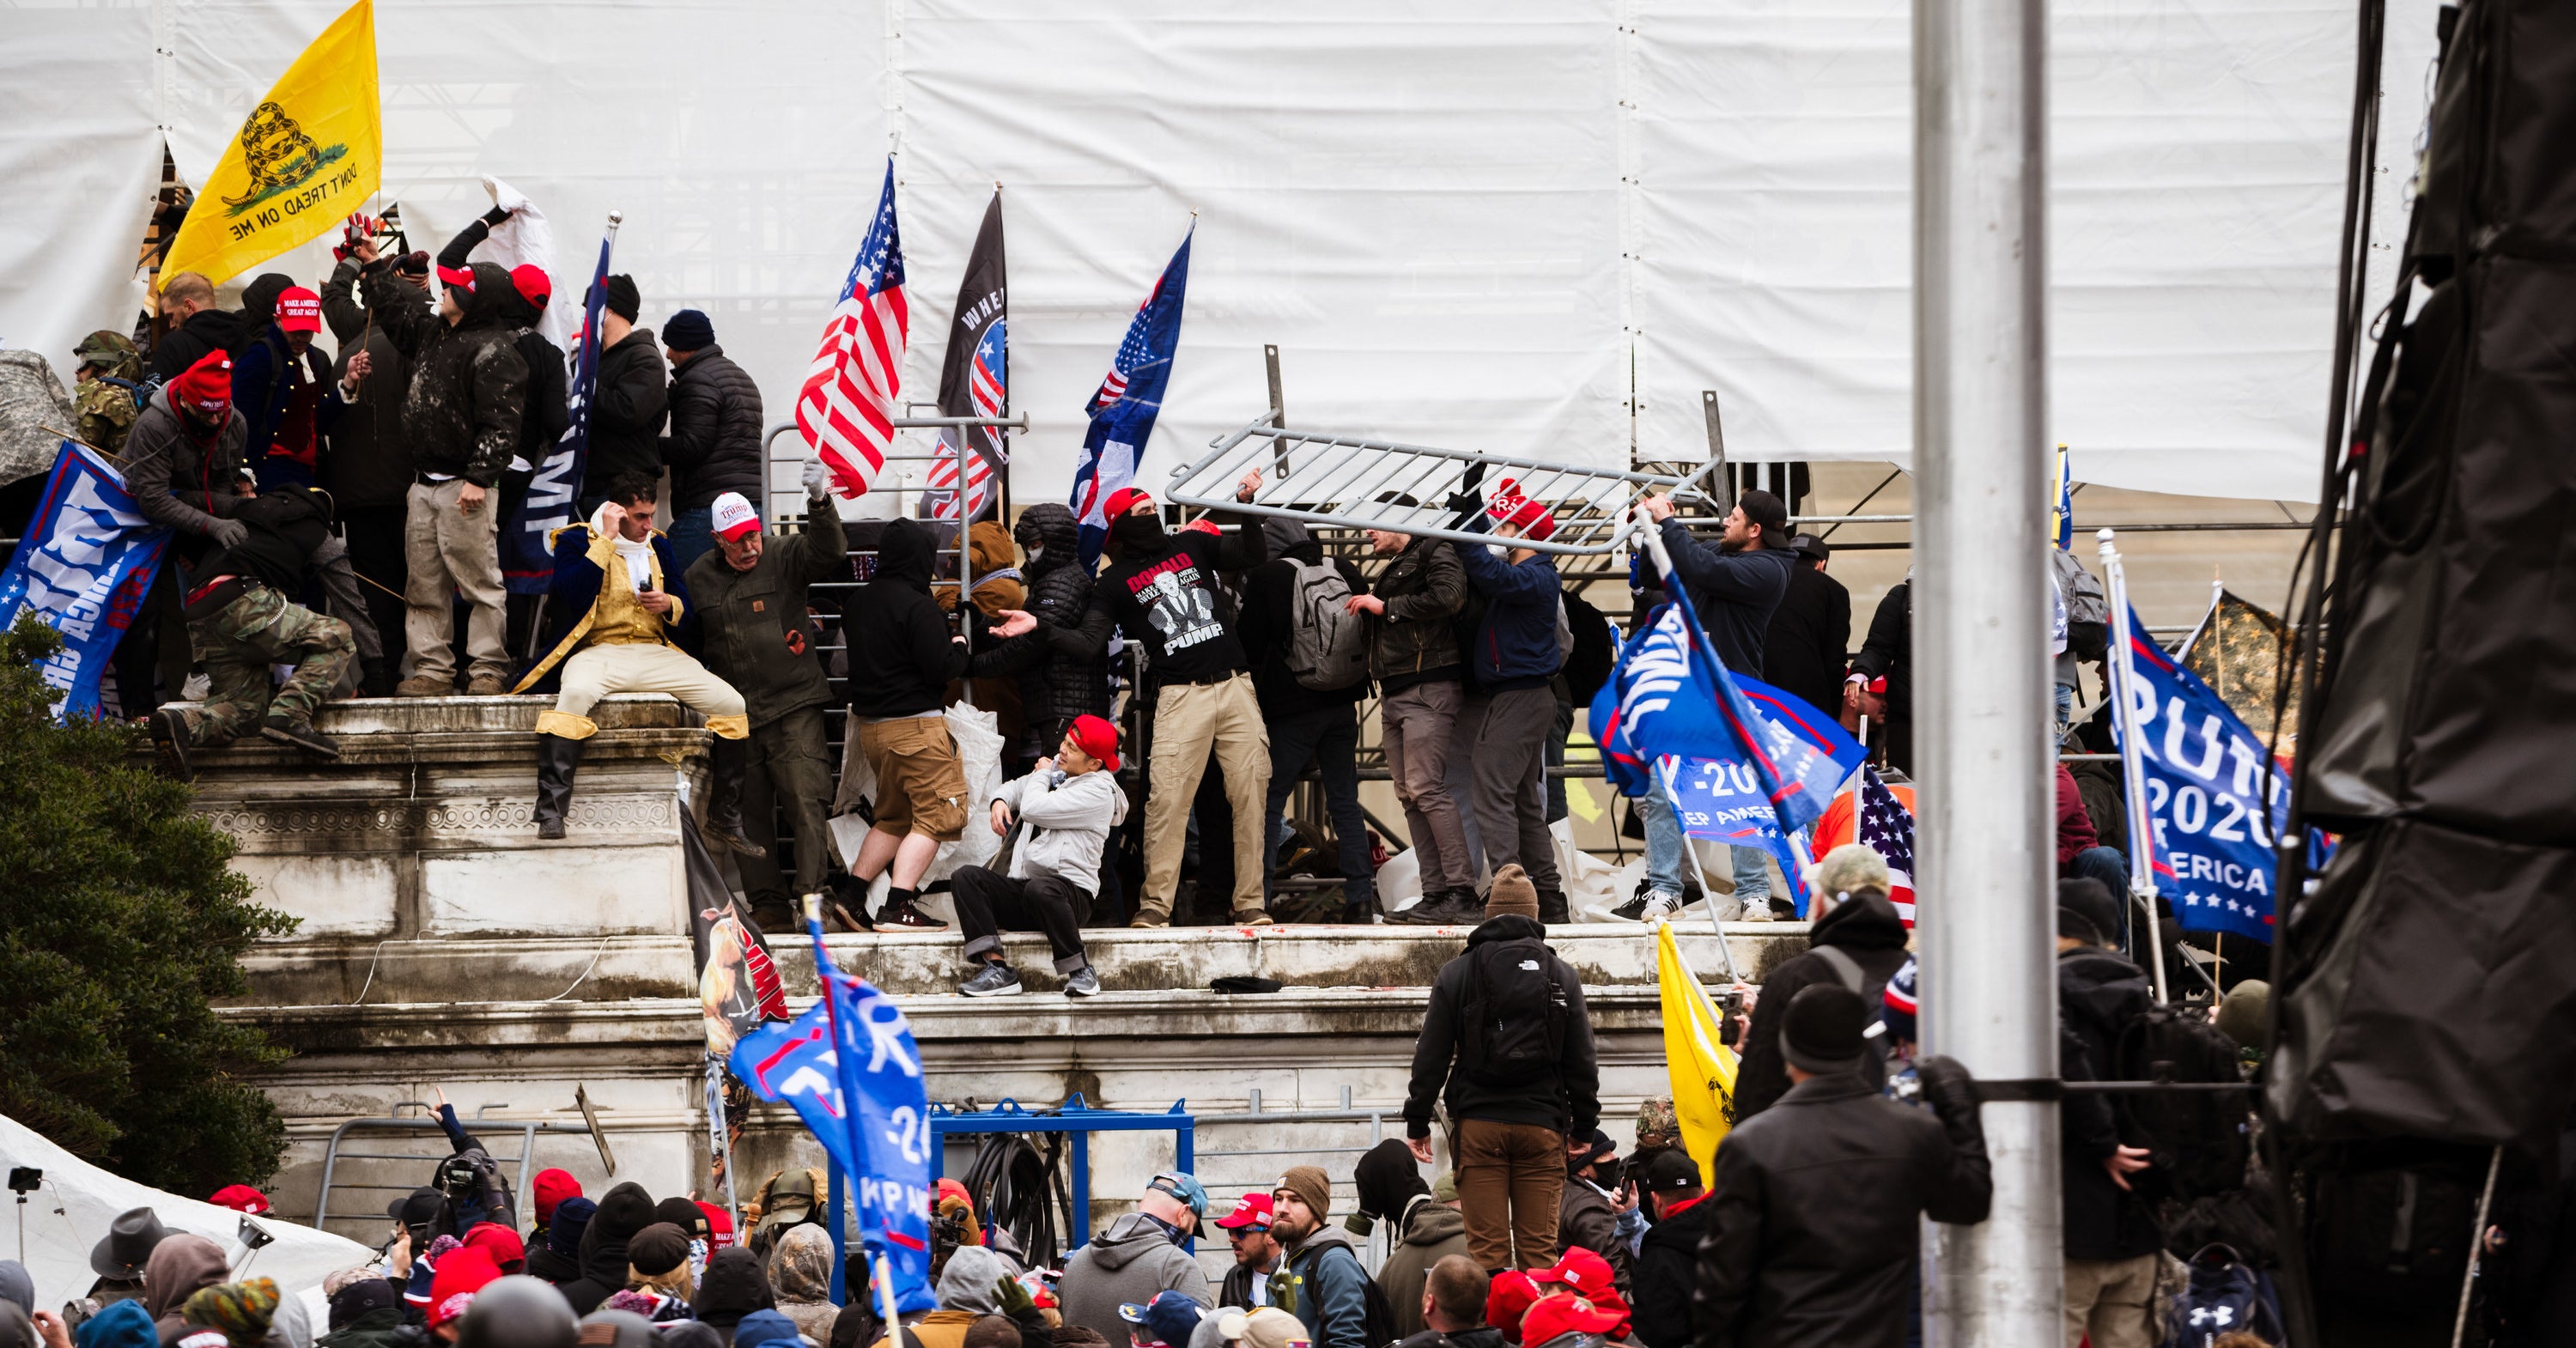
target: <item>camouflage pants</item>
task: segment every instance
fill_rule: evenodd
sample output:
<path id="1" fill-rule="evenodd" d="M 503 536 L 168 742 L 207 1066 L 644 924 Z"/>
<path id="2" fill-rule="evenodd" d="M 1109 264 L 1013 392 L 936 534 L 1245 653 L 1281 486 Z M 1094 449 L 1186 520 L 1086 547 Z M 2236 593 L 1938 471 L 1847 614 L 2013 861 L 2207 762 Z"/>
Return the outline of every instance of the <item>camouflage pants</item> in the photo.
<path id="1" fill-rule="evenodd" d="M 220 744 L 256 728 L 271 712 L 305 720 L 326 700 L 356 650 L 350 626 L 292 603 L 279 592 L 263 586 L 250 589 L 214 615 L 189 623 L 192 642 L 211 682 L 194 731 L 199 743 Z M 276 664 L 294 664 L 293 676 L 272 694 L 269 668 Z"/>

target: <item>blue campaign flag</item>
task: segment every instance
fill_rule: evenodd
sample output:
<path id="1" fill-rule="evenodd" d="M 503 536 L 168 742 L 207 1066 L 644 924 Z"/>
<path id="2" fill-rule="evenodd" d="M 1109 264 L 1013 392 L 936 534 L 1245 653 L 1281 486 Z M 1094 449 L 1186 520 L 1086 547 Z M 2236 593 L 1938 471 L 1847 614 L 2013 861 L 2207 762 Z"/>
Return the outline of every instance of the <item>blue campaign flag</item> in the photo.
<path id="1" fill-rule="evenodd" d="M 1658 608 L 1640 633 L 1625 644 L 1613 674 L 1593 703 L 1592 724 L 1613 784 L 1629 794 L 1640 794 L 1645 764 L 1661 758 L 1703 759 L 1744 766 L 1784 832 L 1804 830 L 1829 807 L 1833 794 L 1865 754 L 1835 721 L 1787 693 L 1728 671 L 1716 657 L 1682 587 L 1673 587 L 1673 601 Z"/>
<path id="2" fill-rule="evenodd" d="M 171 538 L 169 530 L 144 517 L 116 469 L 94 451 L 65 441 L 23 539 L 0 580 L 0 627 L 12 626 L 23 611 L 34 610 L 63 637 L 64 650 L 36 666 L 42 681 L 64 694 L 60 715 L 65 719 L 100 715 L 100 679 L 120 638 L 136 618 Z"/>
<path id="3" fill-rule="evenodd" d="M 1805 916 L 1809 895 L 1803 872 L 1810 860 L 1796 836 L 1782 832 L 1776 811 L 1764 796 L 1749 762 L 1669 758 L 1658 761 L 1656 768 L 1686 836 L 1767 850 L 1777 861 L 1790 890 L 1797 915 Z"/>
<path id="4" fill-rule="evenodd" d="M 1193 226 L 1132 320 L 1107 375 L 1086 408 L 1090 421 L 1068 503 L 1079 521 L 1082 564 L 1087 567 L 1095 563 L 1109 528 L 1104 508 L 1110 495 L 1132 483 L 1165 394 L 1181 328 Z"/>
<path id="5" fill-rule="evenodd" d="M 500 533 L 501 563 L 506 589 L 517 594 L 546 594 L 550 588 L 553 564 L 548 534 L 575 522 L 573 515 L 586 470 L 591 410 L 596 394 L 600 348 L 600 332 L 615 232 L 613 224 L 604 236 L 594 277 L 586 298 L 584 323 L 577 344 L 567 396 L 569 426 L 552 451 L 538 464 L 525 492 L 503 522 Z"/>
<path id="6" fill-rule="evenodd" d="M 930 1279 L 929 1209 L 932 1155 L 929 1112 L 919 1052 L 907 1020 L 893 998 L 834 967 L 816 931 L 817 964 L 829 994 L 792 1023 L 768 1023 L 741 1037 L 728 1065 L 761 1099 L 789 1101 L 839 1167 L 854 1179 L 858 1222 L 869 1253 L 885 1261 L 901 1312 L 935 1309 Z"/>
<path id="7" fill-rule="evenodd" d="M 2184 930 L 2219 931 L 2272 941 L 2275 916 L 2275 839 L 2287 823 L 2289 771 L 2268 772 L 2264 744 L 2204 682 L 2147 639 L 2144 627 L 2132 610 L 2124 663 L 2132 716 L 2114 725 L 2124 735 L 2134 725 L 2143 783 L 2130 783 L 2132 794 L 2143 788 L 2151 829 L 2151 873 Z"/>

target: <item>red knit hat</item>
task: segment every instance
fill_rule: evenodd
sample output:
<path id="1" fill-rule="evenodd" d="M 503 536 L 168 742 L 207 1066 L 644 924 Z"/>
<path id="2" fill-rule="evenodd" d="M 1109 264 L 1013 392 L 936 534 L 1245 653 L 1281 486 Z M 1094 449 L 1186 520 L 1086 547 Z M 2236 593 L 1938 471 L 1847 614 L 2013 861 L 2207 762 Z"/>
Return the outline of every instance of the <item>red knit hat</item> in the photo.
<path id="1" fill-rule="evenodd" d="M 1150 494 L 1142 489 L 1130 486 L 1119 489 L 1111 493 L 1103 507 L 1104 518 L 1112 520 L 1125 516 L 1139 500 L 1151 502 Z"/>
<path id="2" fill-rule="evenodd" d="M 250 1186 L 237 1184 L 224 1187 L 211 1195 L 208 1202 L 247 1214 L 256 1215 L 267 1213 L 270 1208 L 269 1202 L 261 1192 Z"/>
<path id="3" fill-rule="evenodd" d="M 539 1223 L 549 1223 L 558 1205 L 566 1198 L 582 1196 L 582 1190 L 577 1180 L 566 1171 L 558 1168 L 549 1168 L 538 1173 L 533 1182 L 533 1195 L 536 1214 Z"/>
<path id="4" fill-rule="evenodd" d="M 438 1258 L 433 1274 L 427 1324 L 432 1329 L 461 1317 L 470 1306 L 475 1294 L 485 1286 L 503 1276 L 491 1253 L 478 1246 L 463 1246 Z"/>
<path id="5" fill-rule="evenodd" d="M 1100 717 L 1087 714 L 1076 718 L 1069 729 L 1069 735 L 1086 755 L 1098 761 L 1105 770 L 1115 773 L 1120 765 L 1117 750 L 1119 736 L 1115 725 Z"/>
<path id="6" fill-rule="evenodd" d="M 290 287 L 278 295 L 275 308 L 275 321 L 281 330 L 290 333 L 297 332 L 318 333 L 321 328 L 321 304 L 319 294 L 301 287 Z"/>
<path id="7" fill-rule="evenodd" d="M 1551 537 L 1554 529 L 1554 519 L 1548 505 L 1524 496 L 1515 480 L 1507 478 L 1501 480 L 1487 510 L 1488 515 L 1500 522 L 1510 524 L 1520 529 L 1523 537 L 1542 541 Z"/>
<path id="8" fill-rule="evenodd" d="M 232 364 L 225 352 L 215 351 L 202 358 L 169 383 L 172 397 L 177 402 L 208 417 L 219 417 L 229 411 L 232 403 L 231 390 Z"/>
<path id="9" fill-rule="evenodd" d="M 1615 1328 L 1625 1317 L 1572 1293 L 1556 1293 L 1540 1299 L 1528 1309 L 1522 1322 L 1522 1342 L 1534 1348 L 1567 1333 L 1604 1334 Z"/>
<path id="10" fill-rule="evenodd" d="M 552 288 L 551 280 L 544 269 L 534 264 L 523 264 L 510 270 L 511 279 L 516 290 L 532 307 L 541 311 L 549 304 Z"/>
<path id="11" fill-rule="evenodd" d="M 463 1243 L 466 1248 L 482 1250 L 490 1256 L 496 1266 L 506 1273 L 524 1267 L 525 1247 L 522 1239 L 511 1227 L 495 1222 L 487 1221 L 475 1225 L 464 1234 Z"/>

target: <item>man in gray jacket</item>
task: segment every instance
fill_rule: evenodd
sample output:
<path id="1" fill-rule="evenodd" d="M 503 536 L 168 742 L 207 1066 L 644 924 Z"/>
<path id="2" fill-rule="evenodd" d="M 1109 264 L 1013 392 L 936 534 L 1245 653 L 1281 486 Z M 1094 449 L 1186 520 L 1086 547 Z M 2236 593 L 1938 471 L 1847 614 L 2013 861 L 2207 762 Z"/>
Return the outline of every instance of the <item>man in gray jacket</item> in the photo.
<path id="1" fill-rule="evenodd" d="M 1057 972 L 1065 976 L 1067 996 L 1095 996 L 1101 988 L 1084 951 L 1080 929 L 1096 893 L 1107 836 L 1128 814 L 1128 801 L 1114 777 L 1119 765 L 1116 726 L 1098 716 L 1078 716 L 1062 739 L 1057 757 L 1039 759 L 1031 774 L 1002 785 L 990 802 L 990 826 L 997 836 L 1007 836 L 1015 822 L 1026 824 L 1006 876 L 980 866 L 963 867 L 952 876 L 952 891 L 967 958 L 981 967 L 959 990 L 969 997 L 1016 995 L 1023 987 L 1001 951 L 1000 930 L 1043 930 L 1049 937 Z"/>
<path id="2" fill-rule="evenodd" d="M 1060 1309 L 1065 1324 L 1089 1329 L 1111 1343 L 1125 1342 L 1129 1331 L 1118 1310 L 1122 1304 L 1144 1304 L 1160 1291 L 1178 1290 L 1205 1306 L 1214 1306 L 1214 1295 L 1195 1258 L 1180 1248 L 1203 1220 L 1207 1199 L 1202 1185 L 1187 1172 L 1167 1171 L 1154 1176 L 1139 1201 L 1137 1211 L 1117 1219 L 1096 1239 L 1067 1258 L 1059 1286 Z"/>

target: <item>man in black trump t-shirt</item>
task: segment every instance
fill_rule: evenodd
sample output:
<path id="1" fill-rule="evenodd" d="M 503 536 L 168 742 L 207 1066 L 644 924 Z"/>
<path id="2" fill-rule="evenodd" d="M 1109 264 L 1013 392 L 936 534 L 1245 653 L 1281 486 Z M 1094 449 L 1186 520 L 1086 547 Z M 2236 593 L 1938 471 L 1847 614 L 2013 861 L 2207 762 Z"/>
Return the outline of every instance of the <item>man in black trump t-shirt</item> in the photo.
<path id="1" fill-rule="evenodd" d="M 1079 659 L 1098 655 L 1113 626 L 1145 644 L 1149 658 L 1147 678 L 1157 690 L 1148 768 L 1149 795 L 1145 811 L 1145 879 L 1133 927 L 1169 926 L 1191 806 L 1213 746 L 1234 813 L 1232 918 L 1237 924 L 1266 925 L 1262 869 L 1239 860 L 1263 855 L 1261 832 L 1270 771 L 1268 737 L 1250 679 L 1244 647 L 1218 610 L 1216 571 L 1249 569 L 1267 559 L 1261 530 L 1240 527 L 1231 537 L 1192 530 L 1166 533 L 1150 495 L 1125 487 L 1105 502 L 1111 564 L 1095 583 L 1081 627 L 1049 633 L 1058 650 Z M 1261 479 L 1254 471 L 1239 486 L 1237 500 L 1248 500 Z"/>

